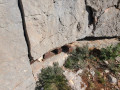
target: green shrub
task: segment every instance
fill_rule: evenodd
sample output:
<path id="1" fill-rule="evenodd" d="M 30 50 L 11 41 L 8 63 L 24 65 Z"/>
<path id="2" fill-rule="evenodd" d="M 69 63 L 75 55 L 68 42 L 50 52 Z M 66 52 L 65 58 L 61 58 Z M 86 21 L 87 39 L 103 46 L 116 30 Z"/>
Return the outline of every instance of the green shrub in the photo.
<path id="1" fill-rule="evenodd" d="M 80 68 L 84 68 L 86 63 L 85 59 L 89 57 L 89 51 L 87 46 L 83 46 L 85 47 L 77 47 L 71 54 L 67 59 L 65 62 L 64 66 L 67 68 L 71 69 L 75 69 L 75 70 Z"/>
<path id="2" fill-rule="evenodd" d="M 65 62 L 64 66 L 67 68 L 72 69 L 78 69 L 80 67 L 78 63 L 79 61 L 79 59 L 77 57 L 73 56 L 69 56 Z"/>
<path id="3" fill-rule="evenodd" d="M 101 50 L 94 48 L 94 49 L 89 51 L 88 46 L 81 47 L 77 47 L 70 55 L 65 62 L 64 66 L 67 68 L 76 70 L 80 68 L 84 68 L 86 65 L 86 61 L 87 59 L 92 60 L 100 60 L 98 59 L 103 60 L 113 60 L 118 56 L 120 56 L 120 43 L 118 44 L 117 45 L 113 47 L 114 46 L 108 46 L 110 47 L 99 49 Z"/>
<path id="4" fill-rule="evenodd" d="M 67 81 L 64 75 L 63 76 L 63 71 L 59 66 L 58 68 L 58 63 L 54 63 L 53 65 L 55 65 L 53 67 L 49 67 L 42 69 L 40 74 L 39 75 L 39 80 L 37 84 L 36 90 L 41 90 L 42 87 L 44 90 L 70 90 L 70 88 L 67 83 Z"/>
<path id="5" fill-rule="evenodd" d="M 102 77 L 99 71 L 96 71 L 96 74 L 98 82 L 102 83 L 100 84 L 105 84 L 106 80 L 105 82 L 103 75 Z"/>
<path id="6" fill-rule="evenodd" d="M 112 73 L 116 74 L 120 72 L 120 63 L 117 64 L 115 61 L 111 60 L 109 60 L 108 68 L 110 69 Z"/>
<path id="7" fill-rule="evenodd" d="M 101 50 L 101 54 L 99 58 L 101 59 L 99 60 L 109 60 L 109 59 L 113 60 L 118 56 L 120 56 L 120 44 L 117 44 L 115 47 L 111 46 L 110 46 L 106 48 L 102 48 Z"/>

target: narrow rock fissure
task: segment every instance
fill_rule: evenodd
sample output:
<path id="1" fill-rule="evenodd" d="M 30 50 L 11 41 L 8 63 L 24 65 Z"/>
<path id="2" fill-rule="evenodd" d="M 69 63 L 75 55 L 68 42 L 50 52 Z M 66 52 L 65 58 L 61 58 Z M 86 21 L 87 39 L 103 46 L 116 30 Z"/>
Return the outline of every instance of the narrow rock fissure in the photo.
<path id="1" fill-rule="evenodd" d="M 93 35 L 96 28 L 96 22 L 97 22 L 95 17 L 96 11 L 97 10 L 95 10 L 90 6 L 88 6 L 86 0 L 85 0 L 86 10 L 88 13 L 88 26 L 89 28 L 92 24 L 93 26 L 92 34 L 93 32 Z"/>
<path id="2" fill-rule="evenodd" d="M 27 45 L 28 53 L 28 58 L 31 60 L 29 61 L 33 60 L 33 58 L 31 54 L 31 49 L 30 42 L 27 31 L 26 26 L 25 17 L 23 5 L 21 0 L 18 0 L 18 6 L 21 14 L 22 22 L 24 33 L 25 40 Z"/>
<path id="3" fill-rule="evenodd" d="M 120 1 L 120 0 L 118 0 L 116 7 L 118 9 Z"/>
<path id="4" fill-rule="evenodd" d="M 88 25 L 90 25 L 94 24 L 94 20 L 93 11 L 91 7 L 90 6 L 86 6 L 86 9 L 88 13 L 88 21 L 89 19 Z"/>
<path id="5" fill-rule="evenodd" d="M 64 25 L 59 17 L 59 21 L 62 26 L 64 26 Z"/>

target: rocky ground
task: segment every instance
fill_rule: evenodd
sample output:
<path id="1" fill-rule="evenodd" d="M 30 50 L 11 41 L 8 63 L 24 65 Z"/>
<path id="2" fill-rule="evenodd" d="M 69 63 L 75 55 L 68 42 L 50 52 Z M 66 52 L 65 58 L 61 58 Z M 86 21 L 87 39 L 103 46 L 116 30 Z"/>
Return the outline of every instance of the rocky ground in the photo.
<path id="1" fill-rule="evenodd" d="M 118 44 L 119 42 L 119 40 L 117 39 L 106 39 L 104 40 L 86 41 L 79 41 L 72 43 L 73 47 L 82 47 L 86 45 L 88 45 L 88 46 L 90 50 L 92 55 L 94 55 L 94 59 L 93 57 L 89 58 L 86 58 L 85 61 L 80 64 L 81 67 L 77 68 L 76 67 L 71 69 L 72 68 L 65 67 L 65 63 L 67 59 L 71 54 L 63 53 L 61 53 L 57 55 L 43 61 L 40 60 L 35 62 L 32 64 L 31 64 L 33 71 L 34 76 L 37 82 L 37 77 L 40 72 L 41 69 L 50 66 L 52 66 L 53 62 L 58 62 L 60 67 L 64 70 L 64 73 L 63 73 L 68 81 L 68 83 L 73 90 L 119 90 L 120 88 L 120 57 L 118 56 L 114 58 L 116 59 L 111 59 L 101 60 L 98 58 L 99 50 L 101 50 L 101 48 L 106 48 L 111 45 L 114 46 Z"/>
<path id="2" fill-rule="evenodd" d="M 117 69 L 115 66 L 120 65 L 120 57 L 119 57 L 114 61 L 111 60 L 109 61 L 100 62 L 102 61 L 96 61 L 88 60 L 86 64 L 84 65 L 87 66 L 82 69 L 80 69 L 76 71 L 65 69 L 64 68 L 65 72 L 66 73 L 64 73 L 68 80 L 71 87 L 75 90 L 119 90 L 120 88 L 120 66 L 117 67 Z M 116 69 L 115 71 L 115 67 Z"/>

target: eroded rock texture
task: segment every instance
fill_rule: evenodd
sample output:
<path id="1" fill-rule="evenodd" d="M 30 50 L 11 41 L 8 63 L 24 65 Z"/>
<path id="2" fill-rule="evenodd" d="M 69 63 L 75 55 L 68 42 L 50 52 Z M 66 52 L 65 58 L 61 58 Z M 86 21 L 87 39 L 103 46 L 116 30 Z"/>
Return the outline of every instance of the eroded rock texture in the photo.
<path id="1" fill-rule="evenodd" d="M 31 53 L 34 59 L 36 59 L 38 58 L 45 53 L 52 49 L 63 45 L 74 41 L 78 39 L 83 38 L 88 35 L 91 31 L 87 29 L 88 23 L 88 18 L 87 20 L 88 14 L 89 13 L 87 13 L 84 0 L 28 0 L 22 0 L 25 14 L 25 18 L 27 27 L 28 35 L 30 40 L 31 46 Z"/>
<path id="2" fill-rule="evenodd" d="M 93 28 L 93 32 L 92 32 L 95 37 L 101 37 L 110 36 L 108 37 L 116 36 L 120 36 L 120 11 L 119 6 L 120 0 L 86 0 L 86 6 L 91 8 L 92 10 L 92 16 L 94 17 Z"/>
<path id="3" fill-rule="evenodd" d="M 34 82 L 35 84 L 33 77 L 31 68 L 29 63 L 28 54 L 27 46 L 25 41 L 23 28 L 22 23 L 22 21 L 20 13 L 18 6 L 18 4 L 17 0 L 10 0 L 12 1 L 6 0 L 0 0 L 0 90 L 34 90 Z"/>
<path id="4" fill-rule="evenodd" d="M 120 36 L 120 0 L 0 0 L 0 62 L 1 60 L 0 67 L 0 90 L 34 90 L 35 85 L 34 87 L 35 82 L 33 78 L 32 71 L 28 60 L 32 58 L 34 60 L 39 58 L 48 51 L 53 49 L 75 41 L 78 39 L 83 39 L 83 38 L 88 36 L 103 37 L 109 37 Z M 29 59 L 28 58 L 28 53 L 29 55 Z"/>

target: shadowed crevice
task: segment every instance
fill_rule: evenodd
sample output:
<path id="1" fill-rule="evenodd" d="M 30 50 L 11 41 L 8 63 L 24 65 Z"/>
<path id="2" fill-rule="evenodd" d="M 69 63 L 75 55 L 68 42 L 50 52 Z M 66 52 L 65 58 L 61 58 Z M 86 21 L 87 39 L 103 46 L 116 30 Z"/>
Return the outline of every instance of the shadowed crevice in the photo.
<path id="1" fill-rule="evenodd" d="M 94 24 L 94 17 L 92 8 L 90 6 L 86 6 L 86 9 L 88 13 L 88 22 L 89 20 L 88 25 L 90 25 Z"/>
<path id="2" fill-rule="evenodd" d="M 91 41 L 100 40 L 109 39 L 118 38 L 118 36 L 113 36 L 115 37 L 86 37 L 83 39 L 76 40 L 79 41 Z"/>
<path id="3" fill-rule="evenodd" d="M 30 60 L 30 61 L 34 59 L 33 58 L 31 54 L 31 49 L 30 42 L 27 31 L 26 26 L 25 17 L 23 5 L 21 0 L 18 0 L 18 5 L 21 15 L 22 20 L 22 24 L 24 32 L 24 35 L 27 46 L 28 52 L 28 56 Z"/>

